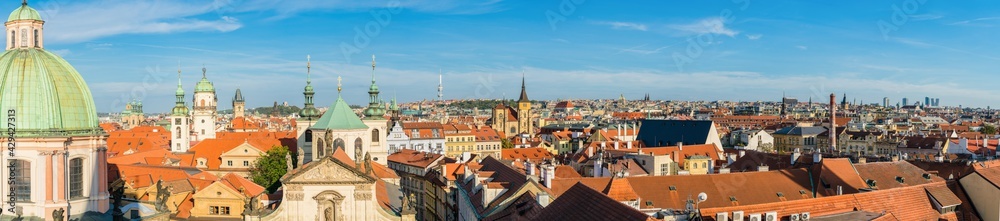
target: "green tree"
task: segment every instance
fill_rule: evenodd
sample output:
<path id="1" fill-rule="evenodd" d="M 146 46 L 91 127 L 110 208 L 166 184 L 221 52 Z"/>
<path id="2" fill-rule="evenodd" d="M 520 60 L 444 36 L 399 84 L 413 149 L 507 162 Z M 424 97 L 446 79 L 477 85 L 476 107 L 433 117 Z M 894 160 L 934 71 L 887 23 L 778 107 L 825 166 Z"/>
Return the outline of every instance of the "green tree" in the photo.
<path id="1" fill-rule="evenodd" d="M 269 193 L 272 193 L 278 189 L 281 185 L 279 179 L 288 172 L 286 155 L 290 153 L 286 146 L 275 146 L 269 150 L 263 155 L 258 158 L 250 168 L 250 176 L 253 182 L 266 188 Z"/>
<path id="2" fill-rule="evenodd" d="M 982 133 L 988 135 L 993 135 L 997 133 L 997 129 L 995 126 L 988 124 L 984 124 L 984 125 L 981 130 Z"/>
<path id="3" fill-rule="evenodd" d="M 508 139 L 503 139 L 501 140 L 502 144 L 502 149 L 512 149 L 513 147 L 513 143 Z"/>

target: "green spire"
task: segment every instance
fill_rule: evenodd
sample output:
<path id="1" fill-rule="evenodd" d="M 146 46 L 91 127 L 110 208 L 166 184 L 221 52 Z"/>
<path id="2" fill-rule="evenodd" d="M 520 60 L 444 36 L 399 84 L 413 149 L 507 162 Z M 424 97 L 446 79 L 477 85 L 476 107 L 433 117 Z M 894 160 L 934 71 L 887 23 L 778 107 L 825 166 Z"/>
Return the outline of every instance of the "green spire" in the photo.
<path id="1" fill-rule="evenodd" d="M 309 55 L 307 55 L 307 84 L 304 89 L 305 104 L 302 110 L 301 108 L 299 115 L 303 118 L 306 118 L 307 120 L 311 120 L 319 116 L 319 111 L 314 107 L 313 98 L 314 94 L 313 88 L 311 85 L 311 59 Z"/>
<path id="2" fill-rule="evenodd" d="M 185 94 L 181 82 L 181 71 L 178 66 L 178 88 L 175 94 L 176 98 L 175 106 L 172 110 L 173 116 L 186 116 L 188 112 L 188 109 L 185 104 L 184 99 Z"/>
<path id="3" fill-rule="evenodd" d="M 375 55 L 372 55 L 372 83 L 370 87 L 369 94 L 370 99 L 368 108 L 364 111 L 365 119 L 368 120 L 379 120 L 384 119 L 385 110 L 384 106 L 379 98 L 379 91 L 377 86 L 375 82 L 375 68 L 376 66 Z"/>

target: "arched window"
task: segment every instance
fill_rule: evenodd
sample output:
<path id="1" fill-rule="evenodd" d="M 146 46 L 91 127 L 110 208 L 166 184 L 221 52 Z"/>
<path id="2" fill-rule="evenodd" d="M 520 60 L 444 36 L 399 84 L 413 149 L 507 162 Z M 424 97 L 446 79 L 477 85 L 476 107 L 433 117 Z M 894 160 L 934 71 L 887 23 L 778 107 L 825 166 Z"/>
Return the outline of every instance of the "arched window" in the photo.
<path id="1" fill-rule="evenodd" d="M 325 144 L 324 140 L 321 139 L 317 141 L 316 150 L 317 151 L 316 156 L 322 157 L 325 153 L 324 151 L 326 147 Z"/>
<path id="2" fill-rule="evenodd" d="M 310 143 L 312 142 L 312 136 L 313 138 L 312 131 L 310 130 L 306 130 L 304 136 L 305 134 L 305 142 Z"/>
<path id="3" fill-rule="evenodd" d="M 205 100 L 203 99 L 201 100 L 200 101 L 200 105 L 198 106 L 205 106 Z"/>
<path id="4" fill-rule="evenodd" d="M 177 126 L 175 130 L 176 138 L 179 139 L 181 138 L 181 127 L 179 126 Z"/>
<path id="5" fill-rule="evenodd" d="M 372 132 L 371 137 L 372 135 L 372 142 L 379 142 L 379 134 L 380 134 L 378 129 L 373 129 Z"/>
<path id="6" fill-rule="evenodd" d="M 356 138 L 355 143 L 355 160 L 361 160 L 363 149 L 363 140 L 359 137 L 360 138 Z"/>
<path id="7" fill-rule="evenodd" d="M 70 181 L 70 198 L 79 197 L 83 197 L 83 171 L 82 158 L 75 158 L 70 160 L 69 183 Z"/>
<path id="8" fill-rule="evenodd" d="M 11 166 L 13 168 L 8 168 L 9 171 L 13 171 L 14 184 L 11 186 L 14 190 L 14 194 L 13 198 L 18 202 L 26 202 L 30 201 L 31 189 L 31 173 L 30 162 L 23 160 L 8 160 L 8 166 Z"/>
<path id="9" fill-rule="evenodd" d="M 21 32 L 22 33 L 21 40 L 21 46 L 23 47 L 27 47 L 28 45 L 28 40 L 27 42 L 28 35 L 27 35 L 28 33 L 26 29 L 22 29 Z"/>
<path id="10" fill-rule="evenodd" d="M 345 147 L 346 146 L 344 140 L 338 138 L 334 141 L 333 146 L 334 149 L 339 149 L 346 150 Z"/>
<path id="11" fill-rule="evenodd" d="M 39 33 L 37 29 L 35 29 L 34 32 L 33 41 L 34 39 L 34 47 L 39 47 L 39 37 L 38 35 Z"/>

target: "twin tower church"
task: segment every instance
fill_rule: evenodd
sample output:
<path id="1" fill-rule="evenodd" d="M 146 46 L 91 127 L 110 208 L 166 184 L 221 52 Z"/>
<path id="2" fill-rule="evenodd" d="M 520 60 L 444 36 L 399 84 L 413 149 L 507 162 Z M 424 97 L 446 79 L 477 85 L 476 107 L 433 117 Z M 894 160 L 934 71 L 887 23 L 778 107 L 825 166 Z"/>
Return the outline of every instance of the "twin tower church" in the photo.
<path id="1" fill-rule="evenodd" d="M 299 152 L 295 154 L 299 163 L 296 167 L 332 154 L 335 149 L 342 149 L 356 161 L 369 159 L 384 165 L 387 163 L 388 149 L 385 141 L 388 132 L 389 122 L 386 116 L 388 112 L 386 103 L 379 98 L 379 90 L 375 80 L 375 57 L 372 56 L 372 79 L 369 91 L 369 106 L 363 111 L 364 119 L 358 116 L 343 99 L 340 95 L 342 89 L 339 77 L 337 87 L 338 95 L 337 99 L 322 116 L 313 103 L 315 93 L 311 80 L 311 64 L 307 58 L 306 83 L 304 90 L 305 103 L 296 120 Z M 207 70 L 203 68 L 201 80 L 196 83 L 192 101 L 192 108 L 188 108 L 185 101 L 185 91 L 180 80 L 181 71 L 178 71 L 178 86 L 175 94 L 176 98 L 175 106 L 171 111 L 170 119 L 172 132 L 171 139 L 171 152 L 189 152 L 191 141 L 199 141 L 215 138 L 219 125 L 215 124 L 218 100 L 214 86 L 207 78 Z M 235 117 L 244 116 L 246 111 L 242 93 L 238 90 L 232 102 Z"/>

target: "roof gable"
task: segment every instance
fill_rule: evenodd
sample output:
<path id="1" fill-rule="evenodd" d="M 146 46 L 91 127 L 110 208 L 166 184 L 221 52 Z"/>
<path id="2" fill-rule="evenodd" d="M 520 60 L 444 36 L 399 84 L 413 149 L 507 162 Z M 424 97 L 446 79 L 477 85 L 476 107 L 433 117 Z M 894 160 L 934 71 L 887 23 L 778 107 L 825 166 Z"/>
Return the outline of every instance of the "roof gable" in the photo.
<path id="1" fill-rule="evenodd" d="M 310 162 L 305 167 L 291 171 L 281 178 L 281 182 L 286 184 L 291 183 L 371 183 L 375 182 L 375 178 L 367 175 L 352 166 L 330 157 L 326 157 L 321 160 Z"/>

